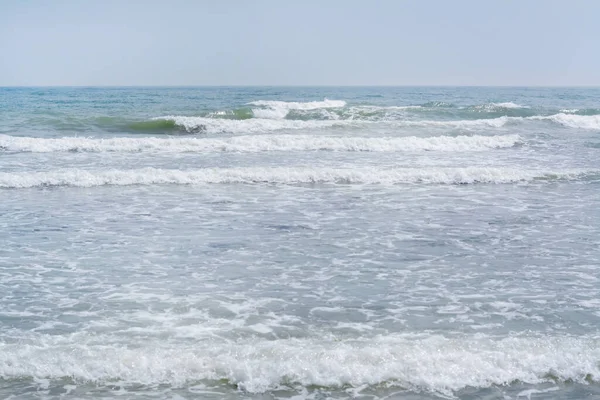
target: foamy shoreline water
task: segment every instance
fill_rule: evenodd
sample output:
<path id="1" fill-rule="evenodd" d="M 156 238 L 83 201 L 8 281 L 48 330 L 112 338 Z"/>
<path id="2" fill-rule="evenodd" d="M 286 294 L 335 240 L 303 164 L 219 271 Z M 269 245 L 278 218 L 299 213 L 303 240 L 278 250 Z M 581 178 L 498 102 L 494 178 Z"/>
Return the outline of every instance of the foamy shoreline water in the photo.
<path id="1" fill-rule="evenodd" d="M 0 115 L 0 398 L 160 398 L 395 399 L 484 398 L 580 399 L 600 394 L 600 272 L 600 198 L 598 152 L 600 145 L 600 90 L 591 89 L 497 88 L 25 88 L 0 91 L 7 100 Z"/>

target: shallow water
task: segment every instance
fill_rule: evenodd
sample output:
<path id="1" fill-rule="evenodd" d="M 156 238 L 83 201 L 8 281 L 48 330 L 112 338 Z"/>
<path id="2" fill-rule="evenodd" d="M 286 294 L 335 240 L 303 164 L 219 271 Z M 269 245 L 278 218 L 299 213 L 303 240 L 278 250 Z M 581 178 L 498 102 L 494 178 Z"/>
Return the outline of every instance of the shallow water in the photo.
<path id="1" fill-rule="evenodd" d="M 233 398 L 496 399 L 519 398 L 552 399 L 600 397 L 600 163 L 600 89 L 444 88 L 0 88 L 0 398 Z"/>

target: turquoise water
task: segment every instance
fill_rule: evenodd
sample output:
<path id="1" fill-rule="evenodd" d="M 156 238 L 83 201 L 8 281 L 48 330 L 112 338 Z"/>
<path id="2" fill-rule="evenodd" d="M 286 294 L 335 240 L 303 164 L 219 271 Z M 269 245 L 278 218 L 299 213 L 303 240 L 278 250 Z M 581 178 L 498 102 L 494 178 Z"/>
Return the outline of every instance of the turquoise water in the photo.
<path id="1" fill-rule="evenodd" d="M 419 399 L 452 398 L 471 399 L 571 399 L 600 397 L 600 88 L 334 88 L 220 88 L 0 88 L 0 397 L 20 399 L 90 398 Z"/>

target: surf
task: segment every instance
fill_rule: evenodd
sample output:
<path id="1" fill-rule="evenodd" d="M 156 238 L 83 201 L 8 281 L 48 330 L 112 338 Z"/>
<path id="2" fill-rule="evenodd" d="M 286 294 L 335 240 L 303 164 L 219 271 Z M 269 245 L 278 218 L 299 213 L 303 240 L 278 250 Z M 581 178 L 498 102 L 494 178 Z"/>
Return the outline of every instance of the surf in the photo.
<path id="1" fill-rule="evenodd" d="M 295 151 L 397 152 L 439 151 L 448 152 L 481 151 L 514 147 L 523 142 L 519 135 L 492 136 L 473 135 L 469 136 L 400 137 L 355 137 L 304 135 L 248 135 L 225 138 L 90 138 L 73 137 L 53 138 L 18 137 L 0 135 L 0 150 L 8 152 L 27 152 L 40 153 L 63 152 L 166 152 L 170 153 L 205 152 L 242 152 Z"/>
<path id="2" fill-rule="evenodd" d="M 151 341 L 133 347 L 116 344 L 94 344 L 84 333 L 71 338 L 44 336 L 25 345 L 4 344 L 0 356 L 0 375 L 4 380 L 19 379 L 51 380 L 71 379 L 76 383 L 91 383 L 102 386 L 117 381 L 126 387 L 139 385 L 184 387 L 198 382 L 229 385 L 248 393 L 263 393 L 280 389 L 295 390 L 315 386 L 328 389 L 377 387 L 383 385 L 451 397 L 464 388 L 484 388 L 517 384 L 570 383 L 587 384 L 598 381 L 600 374 L 600 344 L 595 337 L 548 336 L 495 338 L 483 335 L 449 338 L 437 335 L 382 335 L 371 338 L 349 338 L 339 341 L 314 338 L 298 338 L 272 340 L 242 339 L 232 343 L 208 339 L 189 345 Z M 102 343 L 111 343 L 108 337 Z"/>
<path id="3" fill-rule="evenodd" d="M 148 185 L 254 184 L 273 184 L 286 185 L 309 184 L 327 184 L 342 185 L 359 184 L 382 185 L 417 184 L 444 184 L 448 185 L 467 184 L 497 184 L 527 182 L 551 182 L 565 180 L 598 179 L 598 170 L 530 170 L 522 168 L 496 167 L 474 167 L 382 168 L 363 167 L 359 168 L 301 167 L 248 167 L 246 168 L 209 168 L 190 170 L 147 168 L 124 170 L 113 169 L 101 170 L 68 169 L 32 172 L 0 172 L 0 188 L 65 187 L 78 187 Z"/>

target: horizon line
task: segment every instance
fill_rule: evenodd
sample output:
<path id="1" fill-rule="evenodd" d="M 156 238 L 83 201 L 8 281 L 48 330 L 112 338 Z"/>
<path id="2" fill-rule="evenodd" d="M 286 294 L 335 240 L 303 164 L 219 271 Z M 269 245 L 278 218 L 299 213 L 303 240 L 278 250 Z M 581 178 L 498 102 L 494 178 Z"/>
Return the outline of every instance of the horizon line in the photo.
<path id="1" fill-rule="evenodd" d="M 445 88 L 600 88 L 600 84 L 596 85 L 463 85 L 441 84 L 426 84 L 384 85 L 364 85 L 360 84 L 354 85 L 332 85 L 328 84 L 324 85 L 299 85 L 289 84 L 285 85 L 259 84 L 232 84 L 234 85 L 203 84 L 199 85 L 194 84 L 190 85 L 0 85 L 0 88 L 281 88 L 285 87 L 294 88 L 412 88 L 423 87 L 434 88 L 432 87 Z"/>

